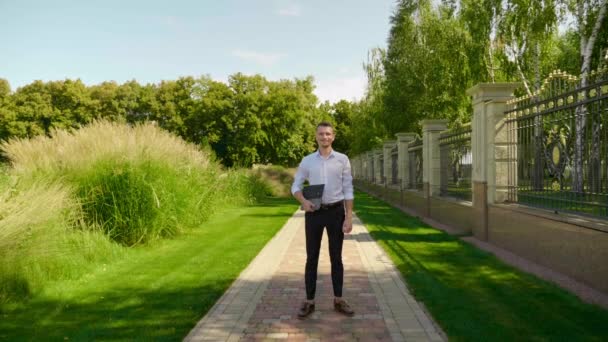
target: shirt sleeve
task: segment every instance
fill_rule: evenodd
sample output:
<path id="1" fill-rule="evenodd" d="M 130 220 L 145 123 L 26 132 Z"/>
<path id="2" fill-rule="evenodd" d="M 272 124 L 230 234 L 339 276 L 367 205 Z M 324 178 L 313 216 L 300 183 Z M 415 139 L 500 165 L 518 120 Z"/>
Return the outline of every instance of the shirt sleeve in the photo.
<path id="1" fill-rule="evenodd" d="M 346 158 L 345 165 L 343 169 L 342 180 L 342 185 L 344 197 L 345 200 L 353 200 L 354 198 L 354 192 L 352 182 L 352 177 L 350 161 L 349 160 L 347 156 Z"/>
<path id="2" fill-rule="evenodd" d="M 307 179 L 308 175 L 307 169 L 304 164 L 304 159 L 300 164 L 295 175 L 293 183 L 291 189 L 292 195 L 299 191 L 301 191 L 303 187 L 304 181 Z"/>

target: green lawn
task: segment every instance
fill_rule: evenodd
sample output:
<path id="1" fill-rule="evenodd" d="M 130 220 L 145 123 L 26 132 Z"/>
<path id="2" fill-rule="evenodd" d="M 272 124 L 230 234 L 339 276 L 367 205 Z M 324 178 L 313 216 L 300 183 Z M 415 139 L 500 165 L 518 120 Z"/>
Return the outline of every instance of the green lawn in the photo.
<path id="1" fill-rule="evenodd" d="M 374 239 L 384 248 L 403 275 L 415 297 L 424 303 L 452 341 L 514 341 L 518 340 L 559 341 L 606 341 L 608 337 L 608 312 L 596 306 L 586 304 L 567 292 L 534 276 L 519 271 L 503 263 L 492 255 L 476 248 L 471 245 L 431 227 L 366 194 L 358 192 L 356 196 L 356 212 L 366 225 Z"/>
<path id="2" fill-rule="evenodd" d="M 297 208 L 293 199 L 267 199 L 261 204 L 245 207 L 229 209 L 213 217 L 199 229 L 175 239 L 158 242 L 150 246 L 136 248 L 130 251 L 124 260 L 110 265 L 101 265 L 93 272 L 80 280 L 57 282 L 25 304 L 15 304 L 5 307 L 0 314 L 0 340 L 12 341 L 29 340 L 35 341 L 60 340 L 181 340 L 197 322 L 211 307 L 272 236 L 277 232 Z"/>
<path id="3" fill-rule="evenodd" d="M 608 196 L 604 194 L 584 193 L 581 194 L 570 191 L 555 191 L 547 190 L 543 191 L 525 190 L 518 190 L 517 195 L 518 203 L 561 212 L 571 212 L 576 214 L 580 214 L 596 216 L 604 218 L 608 218 Z"/>

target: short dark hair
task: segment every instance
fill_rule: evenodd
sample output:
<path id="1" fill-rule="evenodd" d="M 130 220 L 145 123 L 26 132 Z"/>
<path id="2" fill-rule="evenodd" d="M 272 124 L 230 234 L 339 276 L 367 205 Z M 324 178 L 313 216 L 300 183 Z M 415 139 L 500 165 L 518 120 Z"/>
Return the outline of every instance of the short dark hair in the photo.
<path id="1" fill-rule="evenodd" d="M 323 121 L 319 123 L 316 128 L 317 130 L 320 127 L 327 127 L 332 128 L 332 130 L 334 129 L 333 125 L 329 122 L 325 121 Z"/>

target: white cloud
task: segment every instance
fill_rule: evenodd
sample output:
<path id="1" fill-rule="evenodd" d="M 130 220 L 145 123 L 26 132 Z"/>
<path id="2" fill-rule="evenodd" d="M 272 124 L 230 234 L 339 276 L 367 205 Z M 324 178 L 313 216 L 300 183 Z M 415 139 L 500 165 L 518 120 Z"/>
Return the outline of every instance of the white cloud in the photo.
<path id="1" fill-rule="evenodd" d="M 295 4 L 289 4 L 279 9 L 276 13 L 281 16 L 290 16 L 299 17 L 301 14 L 301 9 L 299 5 Z"/>
<path id="2" fill-rule="evenodd" d="M 275 64 L 282 58 L 286 56 L 286 54 L 268 53 L 263 53 L 254 51 L 246 50 L 233 50 L 232 55 L 241 59 L 259 64 L 263 66 L 271 66 Z"/>
<path id="3" fill-rule="evenodd" d="M 358 100 L 362 98 L 364 94 L 366 85 L 366 79 L 362 76 L 351 76 L 347 77 L 337 77 L 322 79 L 318 79 L 316 82 L 316 88 L 314 92 L 321 102 L 327 101 L 334 103 L 343 99 L 349 101 Z"/>

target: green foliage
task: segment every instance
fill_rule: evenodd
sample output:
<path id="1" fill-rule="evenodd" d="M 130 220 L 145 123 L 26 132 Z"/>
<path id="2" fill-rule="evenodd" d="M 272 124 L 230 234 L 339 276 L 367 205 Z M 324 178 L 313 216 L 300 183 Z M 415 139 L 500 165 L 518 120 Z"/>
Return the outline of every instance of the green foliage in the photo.
<path id="1" fill-rule="evenodd" d="M 347 155 L 351 155 L 351 145 L 354 139 L 353 128 L 354 124 L 353 119 L 355 110 L 355 106 L 353 103 L 343 100 L 341 100 L 333 105 L 332 118 L 334 122 L 336 137 L 332 147 L 336 150 L 341 152 Z"/>
<path id="2" fill-rule="evenodd" d="M 580 46 L 578 43 L 580 37 L 575 31 L 569 30 L 557 38 L 555 44 L 555 49 L 558 51 L 554 54 L 556 59 L 555 64 L 559 66 L 560 70 L 564 71 L 572 75 L 577 75 L 580 71 Z"/>
<path id="3" fill-rule="evenodd" d="M 341 100 L 333 104 L 332 104 L 327 101 L 319 105 L 317 109 L 318 113 L 318 118 L 316 122 L 326 121 L 332 123 L 336 137 L 332 146 L 335 150 L 350 156 L 354 145 L 358 139 L 353 133 L 357 125 L 354 124 L 355 117 L 354 117 L 358 107 L 357 103 L 353 103 L 345 100 Z M 314 135 L 309 138 L 314 140 Z M 312 128 L 314 133 L 315 126 L 313 126 Z"/>
<path id="4" fill-rule="evenodd" d="M 0 103 L 7 97 L 10 95 L 11 91 L 9 82 L 5 79 L 4 78 L 0 78 Z"/>
<path id="5" fill-rule="evenodd" d="M 351 149 L 352 153 L 357 154 L 379 146 L 387 135 L 385 122 L 382 121 L 386 106 L 385 101 L 387 84 L 385 80 L 385 69 L 386 51 L 379 48 L 375 48 L 369 51 L 367 61 L 362 65 L 366 73 L 368 82 L 365 97 L 358 103 L 353 106 L 351 133 L 352 138 Z"/>
<path id="6" fill-rule="evenodd" d="M 386 109 L 380 117 L 390 136 L 397 132 L 418 131 L 418 122 L 423 119 L 445 118 L 453 122 L 468 122 L 469 99 L 464 90 L 474 83 L 470 73 L 469 60 L 471 37 L 459 20 L 443 8 L 434 11 L 429 4 L 417 7 L 414 13 L 408 2 L 403 2 L 392 19 L 393 25 L 389 38 L 389 45 L 385 62 L 386 78 L 386 94 L 385 101 Z"/>
<path id="7" fill-rule="evenodd" d="M 257 184 L 263 191 L 255 191 L 255 193 L 263 193 L 269 196 L 291 198 L 291 186 L 293 182 L 295 171 L 295 169 L 287 169 L 281 166 L 271 165 L 254 165 L 251 171 L 251 176 L 254 180 L 253 184 Z"/>
<path id="8" fill-rule="evenodd" d="M 381 146 L 384 137 L 389 138 L 386 133 L 383 122 L 378 117 L 380 112 L 376 110 L 380 104 L 380 100 L 374 101 L 369 101 L 363 100 L 355 106 L 353 116 L 353 122 L 355 123 L 352 127 L 352 138 L 351 150 L 353 154 L 361 153 L 369 150 L 373 148 Z"/>
<path id="9" fill-rule="evenodd" d="M 71 80 L 48 82 L 37 81 L 11 92 L 8 82 L 0 79 L 0 140 L 48 135 L 56 128 L 77 128 L 99 119 L 133 123 L 152 121 L 162 128 L 179 136 L 187 141 L 210 147 L 225 166 L 250 166 L 256 163 L 269 163 L 285 165 L 294 165 L 306 154 L 315 149 L 314 128 L 323 113 L 317 109 L 312 78 L 274 81 L 270 81 L 260 75 L 248 76 L 239 73 L 231 76 L 227 84 L 212 80 L 208 77 L 184 77 L 155 84 L 142 86 L 133 80 L 120 85 L 115 82 L 107 82 L 87 87 L 79 80 Z"/>
<path id="10" fill-rule="evenodd" d="M 312 77 L 303 80 L 270 82 L 261 76 L 246 76 L 242 74 L 235 74 L 229 78 L 228 89 L 232 95 L 228 99 L 229 103 L 221 102 L 220 111 L 211 120 L 218 131 L 217 138 L 211 145 L 218 156 L 226 166 L 238 165 L 248 166 L 258 163 L 269 163 L 291 166 L 297 164 L 301 157 L 314 149 L 314 128 L 317 122 L 316 97 L 312 93 Z"/>

